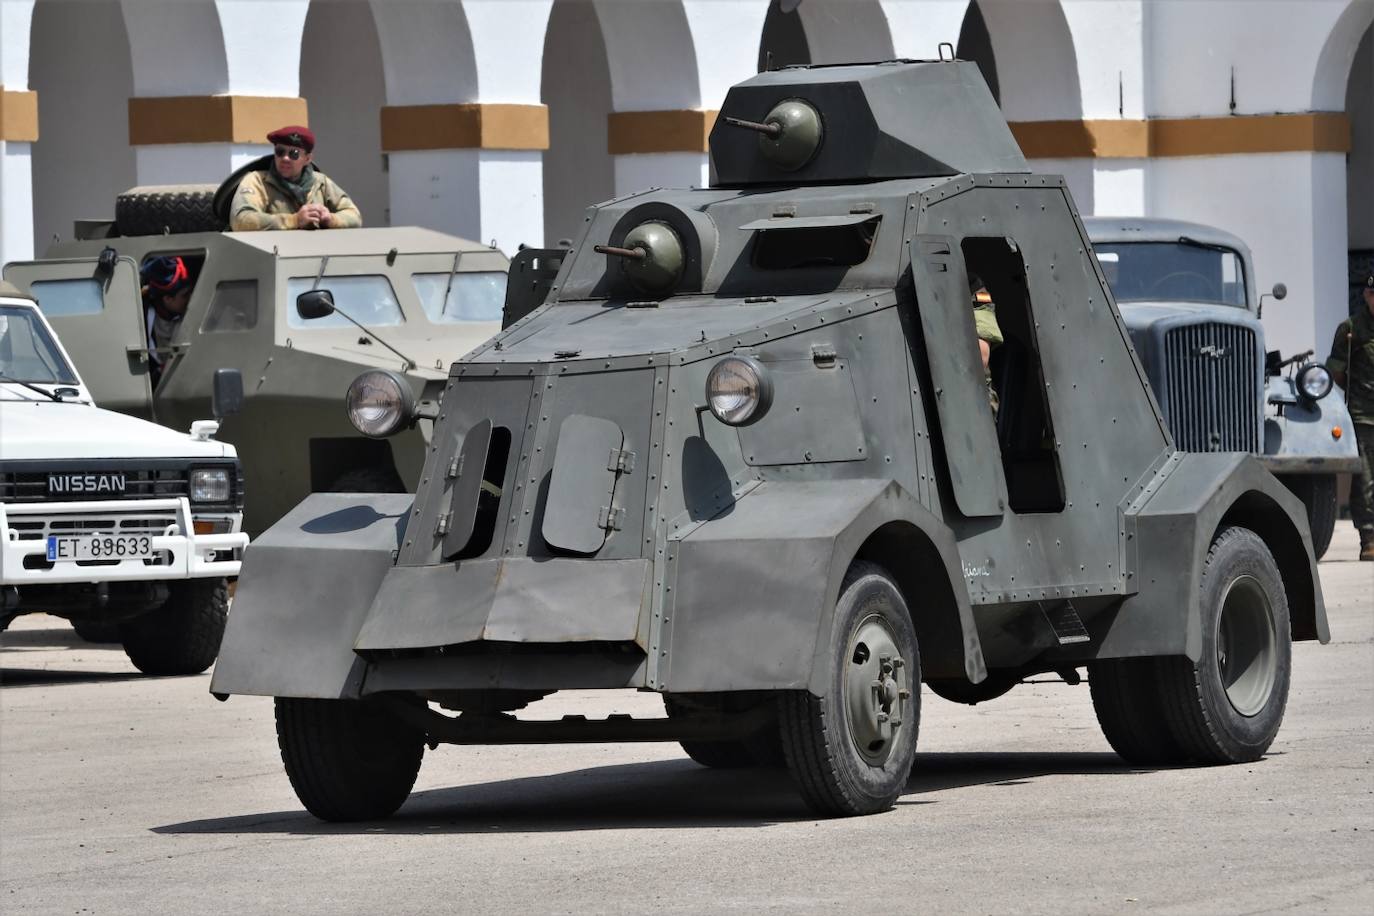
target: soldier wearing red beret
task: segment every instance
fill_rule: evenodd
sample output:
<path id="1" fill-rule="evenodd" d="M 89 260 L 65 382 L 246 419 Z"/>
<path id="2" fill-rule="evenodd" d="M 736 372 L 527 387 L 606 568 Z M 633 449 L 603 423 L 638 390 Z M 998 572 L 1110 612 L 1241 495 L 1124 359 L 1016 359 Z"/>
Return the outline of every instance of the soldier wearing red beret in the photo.
<path id="1" fill-rule="evenodd" d="M 250 172 L 239 184 L 231 210 L 231 228 L 238 231 L 282 229 L 350 228 L 362 226 L 361 214 L 346 192 L 312 164 L 316 137 L 308 127 L 288 126 L 268 133 L 267 140 L 274 144 L 273 162 L 268 169 Z"/>

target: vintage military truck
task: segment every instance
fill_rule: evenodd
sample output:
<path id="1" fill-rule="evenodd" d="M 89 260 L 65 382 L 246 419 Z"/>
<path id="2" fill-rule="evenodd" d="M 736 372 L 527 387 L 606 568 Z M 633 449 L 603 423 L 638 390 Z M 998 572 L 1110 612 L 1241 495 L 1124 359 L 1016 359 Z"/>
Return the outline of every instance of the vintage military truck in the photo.
<path id="1" fill-rule="evenodd" d="M 208 411 L 214 370 L 228 366 L 242 372 L 246 396 L 243 413 L 225 421 L 220 438 L 237 446 L 248 479 L 244 529 L 259 533 L 314 490 L 403 491 L 416 486 L 427 449 L 428 423 L 383 442 L 362 437 L 347 421 L 342 397 L 349 383 L 364 368 L 385 365 L 403 373 L 417 398 L 437 397 L 453 355 L 470 350 L 499 330 L 509 262 L 497 249 L 414 226 L 311 232 L 220 232 L 214 215 L 192 209 L 170 228 L 199 231 L 154 232 L 148 214 L 164 216 L 162 204 L 208 197 L 211 191 L 190 191 L 146 189 L 121 196 L 119 209 L 127 214 L 132 200 L 143 204 L 136 220 L 79 222 L 76 241 L 54 244 L 43 260 L 6 264 L 3 277 L 32 294 L 61 337 L 101 405 L 179 429 Z M 138 268 L 151 257 L 183 257 L 195 284 L 186 313 L 163 357 L 165 367 L 154 385 Z M 336 297 L 340 314 L 306 323 L 291 306 L 301 291 L 327 286 Z"/>
<path id="2" fill-rule="evenodd" d="M 436 429 L 415 496 L 313 494 L 250 546 L 211 692 L 274 696 L 283 764 L 304 806 L 328 821 L 385 817 L 406 800 L 427 745 L 674 739 L 707 766 L 786 762 L 808 804 L 826 815 L 860 814 L 888 808 L 905 788 L 916 749 L 923 681 L 942 697 L 976 703 L 1043 671 L 1077 684 L 1084 669 L 1108 741 L 1130 763 L 1254 761 L 1273 741 L 1286 705 L 1292 641 L 1329 638 L 1302 504 L 1248 453 L 1180 452 L 1162 419 L 1062 178 L 1031 174 L 975 65 L 966 62 L 906 62 L 766 71 L 730 90 L 711 135 L 712 187 L 639 193 L 593 207 L 544 304 L 450 368 L 438 405 L 414 405 L 403 382 L 382 370 L 361 375 L 349 395 L 356 424 L 381 437 L 431 415 Z M 541 720 L 511 713 L 561 688 L 629 688 L 663 693 L 667 717 Z M 991 366 L 1000 407 L 993 413 L 971 312 L 970 272 L 991 291 L 1005 340 Z M 298 304 L 308 315 L 328 310 L 328 295 L 316 290 Z"/>
<path id="3" fill-rule="evenodd" d="M 1330 542 L 1337 515 L 1336 475 L 1360 470 L 1350 414 L 1329 373 L 1308 351 L 1284 359 L 1277 350 L 1267 352 L 1251 253 L 1241 238 L 1214 227 L 1166 219 L 1097 217 L 1083 221 L 1177 447 L 1185 451 L 1250 451 L 1302 500 L 1307 511 L 1315 555 L 1320 560 Z M 1271 296 L 1279 301 L 1287 296 L 1286 286 L 1277 283 Z"/>

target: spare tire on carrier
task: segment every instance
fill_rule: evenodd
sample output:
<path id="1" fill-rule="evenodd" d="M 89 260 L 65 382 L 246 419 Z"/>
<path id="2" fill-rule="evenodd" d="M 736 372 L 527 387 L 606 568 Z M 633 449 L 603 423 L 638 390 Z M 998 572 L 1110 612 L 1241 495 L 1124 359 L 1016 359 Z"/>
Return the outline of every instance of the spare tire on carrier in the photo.
<path id="1" fill-rule="evenodd" d="M 116 197 L 115 220 L 118 233 L 123 236 L 154 235 L 222 231 L 227 224 L 216 216 L 213 206 L 217 186 L 213 184 L 190 184 L 186 185 L 146 186 L 131 188 Z"/>

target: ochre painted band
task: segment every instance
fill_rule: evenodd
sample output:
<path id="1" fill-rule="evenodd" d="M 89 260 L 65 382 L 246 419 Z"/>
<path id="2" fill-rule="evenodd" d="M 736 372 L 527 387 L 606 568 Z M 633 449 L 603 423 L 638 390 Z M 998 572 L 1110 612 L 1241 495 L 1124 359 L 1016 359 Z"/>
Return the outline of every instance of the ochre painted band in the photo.
<path id="1" fill-rule="evenodd" d="M 708 137 L 718 114 L 717 110 L 662 110 L 614 112 L 609 115 L 607 124 L 608 152 L 613 155 L 647 153 L 688 152 L 702 153 L 708 151 Z"/>
<path id="2" fill-rule="evenodd" d="M 0 86 L 0 141 L 13 142 L 34 142 L 39 138 L 38 121 L 37 92 L 31 91 L 5 90 Z"/>
<path id="3" fill-rule="evenodd" d="M 301 98 L 226 95 L 202 97 L 147 97 L 131 98 L 128 103 L 129 141 L 131 145 L 148 145 L 202 143 L 266 144 L 266 134 L 282 125 L 308 125 L 308 108 L 306 100 Z"/>
<path id="4" fill-rule="evenodd" d="M 1083 158 L 1135 158 L 1205 156 L 1289 152 L 1349 152 L 1351 142 L 1349 117 L 1336 111 L 1315 113 L 1139 120 L 1098 120 L 1013 122 L 1009 126 L 1028 159 Z"/>
<path id="5" fill-rule="evenodd" d="M 466 103 L 383 107 L 380 113 L 382 149 L 388 152 L 451 149 L 544 150 L 549 148 L 549 127 L 547 106 L 539 105 Z"/>

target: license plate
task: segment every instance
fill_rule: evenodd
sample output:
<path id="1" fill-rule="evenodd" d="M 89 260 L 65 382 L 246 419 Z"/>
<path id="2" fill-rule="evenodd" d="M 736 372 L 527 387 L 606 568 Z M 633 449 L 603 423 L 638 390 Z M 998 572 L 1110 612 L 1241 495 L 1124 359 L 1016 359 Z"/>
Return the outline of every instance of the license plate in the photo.
<path id="1" fill-rule="evenodd" d="M 47 540 L 47 561 L 110 560 L 120 560 L 153 558 L 152 537 L 126 535 L 64 536 L 50 535 Z"/>

